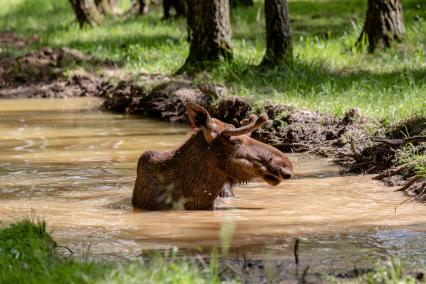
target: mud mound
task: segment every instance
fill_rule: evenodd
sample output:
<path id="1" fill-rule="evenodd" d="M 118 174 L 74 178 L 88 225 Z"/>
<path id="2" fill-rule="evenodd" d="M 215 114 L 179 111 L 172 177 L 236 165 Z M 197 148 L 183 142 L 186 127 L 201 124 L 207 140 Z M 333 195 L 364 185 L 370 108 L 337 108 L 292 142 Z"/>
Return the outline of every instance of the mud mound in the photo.
<path id="1" fill-rule="evenodd" d="M 33 84 L 20 85 L 15 87 L 5 88 L 0 89 L 0 97 L 15 98 L 60 98 L 82 96 L 95 96 L 99 95 L 105 84 L 106 84 L 102 78 L 88 74 L 75 74 L 70 78 L 57 80 L 47 83 L 44 82 Z"/>
<path id="2" fill-rule="evenodd" d="M 101 62 L 76 50 L 65 48 L 43 48 L 39 50 L 17 58 L 4 58 L 0 59 L 0 97 L 15 98 L 59 98 L 77 96 L 92 96 L 99 95 L 107 83 L 105 78 L 92 73 L 81 72 L 75 73 L 70 77 L 64 75 L 64 68 L 84 63 L 109 65 L 111 62 Z"/>
<path id="3" fill-rule="evenodd" d="M 102 108 L 109 111 L 121 113 L 138 113 L 142 114 L 144 113 L 143 109 L 139 109 L 140 102 L 146 94 L 145 88 L 138 86 L 134 81 L 126 81 L 122 80 L 115 86 L 106 86 L 101 92 L 101 96 L 105 97 L 105 101 Z"/>
<path id="4" fill-rule="evenodd" d="M 209 110 L 212 116 L 221 120 L 227 123 L 235 124 L 234 125 L 239 127 L 239 122 L 244 119 L 248 117 L 252 109 L 251 105 L 242 97 L 233 96 L 231 97 L 226 97 L 222 99 L 215 105 L 211 106 Z"/>
<path id="5" fill-rule="evenodd" d="M 134 82 L 128 83 L 123 81 L 113 88 L 108 90 L 105 95 L 107 99 L 104 105 L 105 109 L 118 112 L 124 112 L 134 114 L 143 114 L 160 118 L 172 122 L 186 122 L 186 104 L 189 102 L 194 102 L 206 108 L 208 108 L 212 101 L 215 97 L 211 93 L 204 91 L 198 86 L 187 81 L 171 81 L 161 84 L 154 88 L 147 94 L 143 87 L 137 86 Z"/>
<path id="6" fill-rule="evenodd" d="M 363 120 L 359 117 L 355 118 L 353 114 L 353 110 L 347 112 L 347 114 L 341 119 L 328 115 L 326 115 L 315 112 L 298 109 L 292 106 L 276 104 L 266 104 L 264 109 L 270 118 L 270 122 L 264 127 L 253 133 L 253 137 L 266 143 L 270 144 L 283 151 L 292 152 L 300 152 L 307 151 L 318 154 L 332 155 L 336 153 L 335 149 L 339 148 L 341 152 L 349 149 L 352 141 L 357 141 L 360 143 L 366 143 L 367 136 L 363 126 Z"/>
<path id="7" fill-rule="evenodd" d="M 89 56 L 84 54 L 79 51 L 67 48 L 59 48 L 55 49 L 49 48 L 42 48 L 42 49 L 18 58 L 7 58 L 0 60 L 0 88 L 34 84 L 35 83 L 50 83 L 56 80 L 63 78 L 64 67 L 83 63 L 98 64 L 108 65 L 112 62 L 101 62 Z"/>

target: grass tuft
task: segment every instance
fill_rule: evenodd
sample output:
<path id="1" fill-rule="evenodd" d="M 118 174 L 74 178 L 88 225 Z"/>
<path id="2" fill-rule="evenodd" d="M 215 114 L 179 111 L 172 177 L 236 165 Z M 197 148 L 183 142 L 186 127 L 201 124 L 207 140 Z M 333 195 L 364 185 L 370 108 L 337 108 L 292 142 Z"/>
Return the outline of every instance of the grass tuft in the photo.
<path id="1" fill-rule="evenodd" d="M 170 256 L 162 256 L 158 255 L 146 262 L 142 260 L 125 263 L 99 263 L 78 260 L 72 257 L 64 257 L 58 254 L 56 250 L 57 245 L 46 230 L 46 224 L 42 222 L 33 222 L 29 220 L 23 220 L 19 222 L 0 229 L 0 283 L 50 283 L 54 284 L 63 283 L 163 283 L 221 283 L 217 266 L 200 268 L 194 260 L 177 257 L 175 253 Z M 217 255 L 212 255 L 213 262 L 217 264 Z"/>

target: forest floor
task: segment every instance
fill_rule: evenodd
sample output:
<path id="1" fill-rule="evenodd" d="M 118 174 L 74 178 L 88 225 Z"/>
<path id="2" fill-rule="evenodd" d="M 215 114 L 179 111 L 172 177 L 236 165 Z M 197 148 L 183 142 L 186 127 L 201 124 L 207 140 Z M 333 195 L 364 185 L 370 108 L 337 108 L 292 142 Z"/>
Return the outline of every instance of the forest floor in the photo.
<path id="1" fill-rule="evenodd" d="M 185 101 L 193 100 L 206 107 L 215 116 L 227 122 L 237 124 L 251 112 L 266 112 L 271 120 L 263 129 L 254 133 L 254 137 L 286 151 L 308 152 L 335 157 L 350 172 L 376 174 L 376 178 L 407 192 L 411 197 L 426 201 L 426 32 L 426 7 L 422 0 L 404 0 L 404 14 L 407 34 L 405 39 L 384 52 L 369 54 L 364 50 L 355 50 L 354 44 L 361 30 L 366 7 L 365 0 L 289 1 L 289 5 L 294 45 L 295 62 L 284 68 L 261 69 L 257 67 L 264 53 L 264 21 L 262 4 L 255 1 L 255 7 L 233 9 L 231 18 L 233 33 L 234 61 L 221 63 L 208 70 L 194 74 L 174 75 L 185 61 L 188 51 L 185 22 L 182 18 L 162 21 L 160 9 L 155 6 L 147 16 L 125 19 L 119 16 L 108 18 L 98 27 L 79 29 L 67 1 L 41 0 L 13 0 L 0 2 L 0 98 L 94 96 L 106 98 L 105 109 L 117 112 L 155 116 L 164 120 L 184 122 Z M 129 5 L 128 1 L 120 1 L 121 9 L 125 10 Z"/>

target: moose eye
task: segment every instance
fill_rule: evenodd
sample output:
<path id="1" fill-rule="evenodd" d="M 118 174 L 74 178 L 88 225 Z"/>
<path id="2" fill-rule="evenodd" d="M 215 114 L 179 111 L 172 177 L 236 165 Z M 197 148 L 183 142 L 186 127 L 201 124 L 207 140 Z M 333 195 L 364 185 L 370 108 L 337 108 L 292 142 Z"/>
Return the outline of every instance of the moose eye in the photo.
<path id="1" fill-rule="evenodd" d="M 235 136 L 236 137 L 230 137 L 229 141 L 233 144 L 235 145 L 239 145 L 243 143 L 241 139 Z"/>

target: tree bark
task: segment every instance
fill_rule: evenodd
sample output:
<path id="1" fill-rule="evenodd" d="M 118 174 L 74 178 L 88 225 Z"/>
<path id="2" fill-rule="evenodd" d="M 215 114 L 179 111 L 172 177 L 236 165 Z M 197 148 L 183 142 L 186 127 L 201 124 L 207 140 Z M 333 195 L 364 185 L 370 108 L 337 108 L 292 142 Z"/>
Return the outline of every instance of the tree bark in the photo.
<path id="1" fill-rule="evenodd" d="M 357 41 L 357 46 L 368 46 L 369 52 L 374 52 L 376 48 L 380 48 L 389 47 L 392 41 L 402 39 L 405 33 L 405 29 L 403 19 L 403 12 L 401 0 L 368 0 L 368 7 L 363 29 Z"/>
<path id="2" fill-rule="evenodd" d="M 229 0 L 196 0 L 193 5 L 194 10 L 192 20 L 192 38 L 190 48 L 190 52 L 185 65 L 193 65 L 198 63 L 218 61 L 222 59 L 232 59 L 231 32 L 229 10 Z"/>
<path id="3" fill-rule="evenodd" d="M 69 0 L 75 13 L 76 17 L 81 29 L 84 25 L 94 26 L 98 24 L 102 19 L 102 16 L 99 11 L 96 5 L 94 0 Z"/>
<path id="4" fill-rule="evenodd" d="M 266 52 L 261 65 L 275 65 L 286 64 L 292 60 L 293 53 L 292 40 L 288 10 L 288 5 L 287 0 L 265 0 L 265 10 L 266 32 Z"/>

